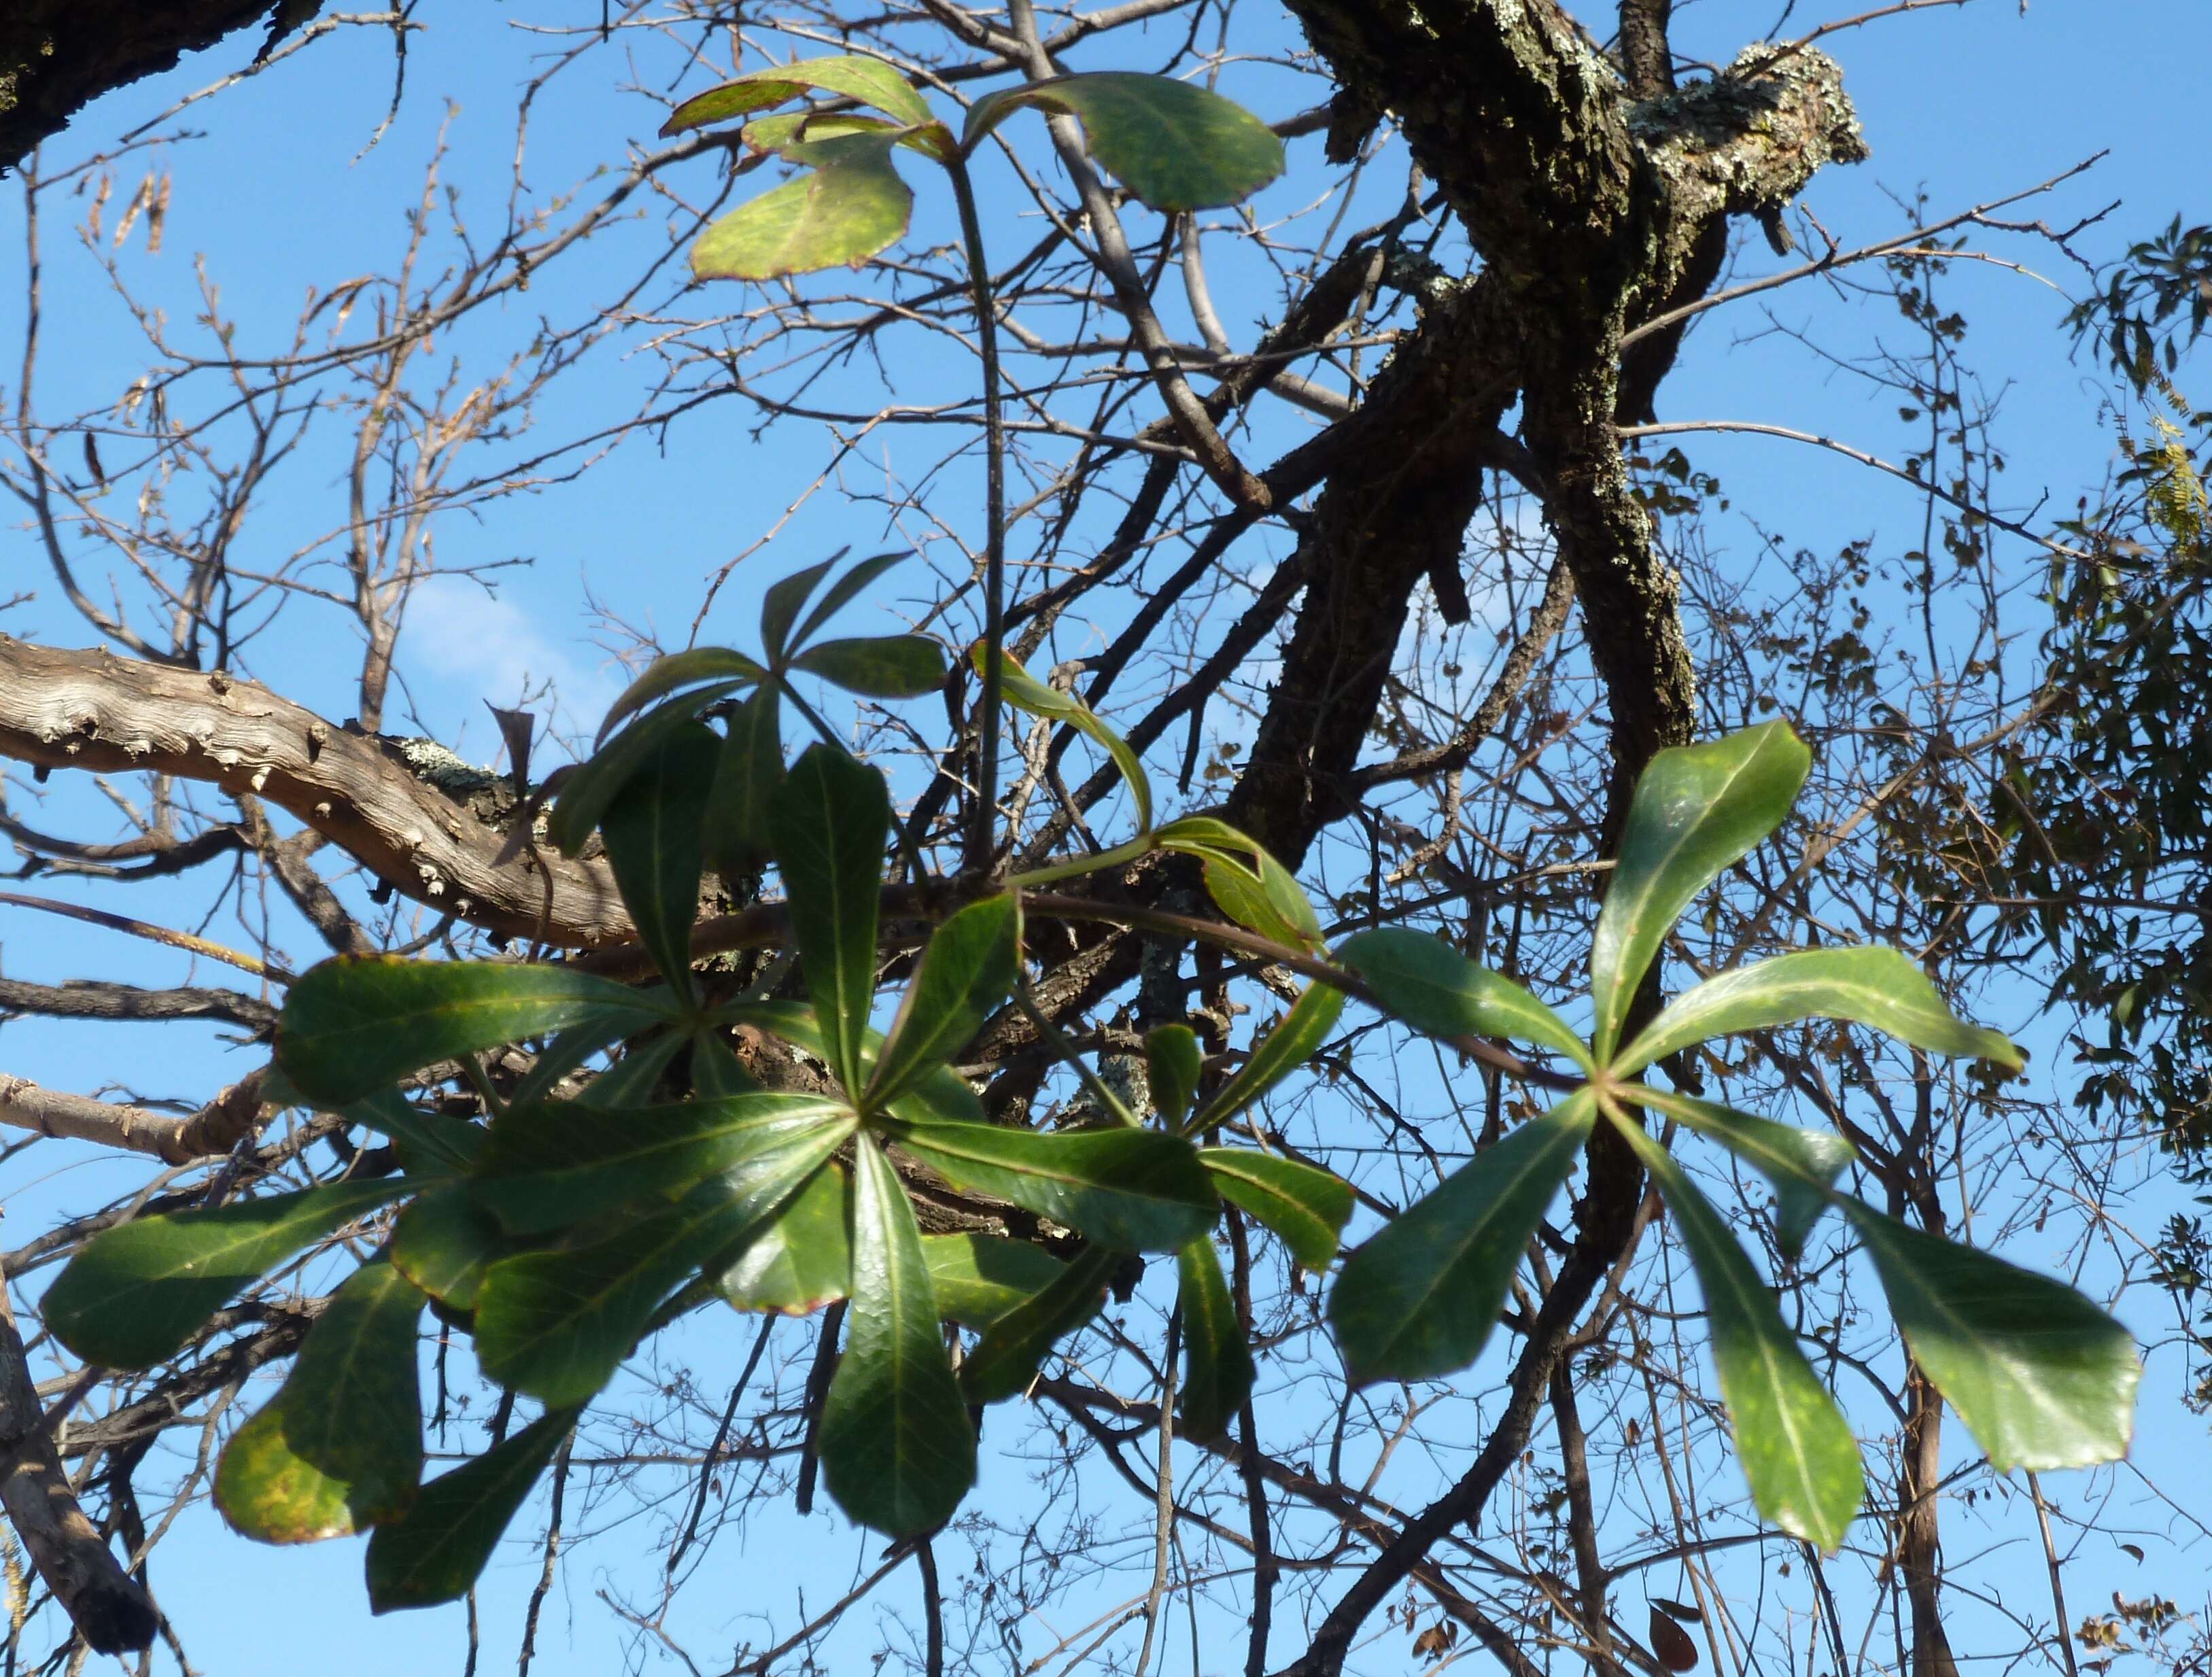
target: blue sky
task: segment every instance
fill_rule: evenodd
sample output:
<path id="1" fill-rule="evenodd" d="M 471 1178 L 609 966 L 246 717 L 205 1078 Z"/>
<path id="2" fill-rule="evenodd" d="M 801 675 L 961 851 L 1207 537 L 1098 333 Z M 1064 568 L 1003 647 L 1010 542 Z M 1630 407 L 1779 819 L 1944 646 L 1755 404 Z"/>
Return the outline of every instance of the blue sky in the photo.
<path id="1" fill-rule="evenodd" d="M 1925 190 L 1931 215 L 2001 197 L 2109 150 L 2095 173 L 2033 214 L 2063 223 L 2121 200 L 2079 247 L 2103 258 L 2172 215 L 2211 216 L 2194 124 L 2212 21 L 2204 0 L 1987 0 L 1884 21 L 1832 39 L 1875 154 L 1869 164 L 1823 173 L 1806 204 L 1848 246 L 1897 229 L 1896 198 Z M 533 7 L 430 7 L 410 50 L 408 97 L 389 132 L 363 154 L 391 93 L 387 39 L 352 29 L 179 118 L 207 137 L 172 148 L 177 183 L 161 255 L 132 240 L 121 261 L 189 334 L 197 252 L 246 337 L 280 344 L 307 289 L 388 264 L 441 124 L 452 145 L 447 175 L 492 221 L 508 186 L 515 94 L 547 42 L 522 33 Z M 501 573 L 495 598 L 459 580 L 434 583 L 411 617 L 401 660 L 418 725 L 482 759 L 493 750 L 483 700 L 511 702 L 527 681 L 556 681 L 568 731 L 588 731 L 623 678 L 586 611 L 592 595 L 680 644 L 710 573 L 764 532 L 825 465 L 819 433 L 790 423 L 758 436 L 720 405 L 653 438 L 633 438 L 577 483 L 508 500 L 440 535 L 447 560 L 532 562 Z M 200 1668 L 216 1674 L 376 1673 L 459 1659 L 459 1609 L 371 1620 L 361 1598 L 357 1543 L 280 1553 L 245 1545 L 201 1510 L 161 1552 L 156 1577 Z M 2057 295 L 2018 272 L 1970 267 L 1948 282 L 1974 326 L 1970 351 L 2005 391 L 2013 491 L 2024 508 L 2046 489 L 2063 506 L 2106 469 L 2099 369 L 2059 353 Z M 1770 323 L 1832 325 L 1840 306 L 1811 288 L 1716 312 L 1700 322 L 1659 402 L 1662 419 L 1753 419 L 1833 434 L 1893 458 L 1913 445 L 1885 398 L 1785 346 L 1749 339 Z M 1726 477 L 1738 513 L 1826 549 L 1918 515 L 1913 492 L 1818 451 L 1771 440 L 1712 435 L 1685 441 L 1696 463 Z M 62 1088 L 173 1096 L 202 1093 L 246 1066 L 210 1034 L 26 1023 L 0 1025 L 0 1068 Z M 528 179 L 543 197 L 576 185 L 587 199 L 658 124 L 662 106 L 597 61 L 559 82 L 534 116 Z M 105 281 L 50 227 L 44 402 L 54 412 L 116 398 L 144 358 Z M 874 1549 L 825 1514 L 750 1550 L 730 1538 L 684 1613 L 702 1645 L 732 1635 L 752 1605 L 781 1612 L 795 1581 L 840 1578 Z M 181 957 L 21 911 L 0 909 L 0 958 L 12 976 L 232 982 Z M 832 483 L 733 579 L 704 635 L 744 641 L 763 581 L 848 542 L 866 552 L 891 533 L 874 510 L 854 511 Z M 120 1190 L 141 1173 L 47 1144 L 0 1169 L 9 1245 L 24 1241 L 59 1209 Z M 626 1534 L 615 1532 L 556 1585 L 536 1669 L 549 1674 L 607 1672 L 625 1647 L 590 1594 Z M 94 106 L 49 152 L 50 161 L 134 128 L 251 55 L 242 37 Z M 334 622 L 305 617 L 253 653 L 254 673 L 326 714 L 349 714 L 353 666 L 332 655 Z M 0 528 L 0 598 L 34 586 L 40 598 L 0 617 L 0 632 L 75 646 L 88 638 L 53 592 L 29 537 Z M 342 520 L 343 491 L 326 458 L 286 473 L 260 518 L 272 555 Z M 586 307 L 606 270 L 555 272 L 454 345 L 472 355 Z M 544 434 L 576 431 L 635 398 L 647 366 L 603 350 L 547 404 Z M 1779 6 L 1703 0 L 1677 8 L 1680 50 L 1721 60 L 1771 26 Z M 486 1581 L 484 1668 L 508 1663 L 537 1558 L 517 1546 Z M 98 792 L 57 776 L 42 809 L 11 779 L 10 808 L 52 828 L 101 819 Z M 2143 1452 L 2203 1449 L 2202 1426 L 2162 1399 L 2153 1371 Z M 893 376 L 927 400 L 969 364 L 923 346 Z M 684 1346 L 708 1388 L 732 1374 L 750 1333 Z M 2135 1584 L 2124 1560 L 2102 1552 L 2081 1562 L 2085 1607 Z M 0 290 L 0 385 L 11 390 L 21 306 L 13 283 Z M 136 913 L 190 919 L 205 905 L 191 890 L 146 888 Z M 1320 143 L 1307 138 L 1263 208 L 1287 209 Z M 1233 334 L 1255 318 L 1232 269 L 1216 288 Z M 1239 91 L 1269 116 L 1288 78 L 1255 70 Z M 916 237 L 936 239 L 948 222 L 941 197 L 922 183 Z M 0 252 L 20 247 L 21 197 L 0 187 Z M 1271 409 L 1258 419 L 1261 459 L 1304 422 Z M 658 209 L 608 246 L 629 255 L 662 235 Z M 2081 277 L 2025 242 L 2012 252 L 2071 290 Z M 985 1495 L 1027 1495 L 1020 1463 L 997 1463 Z M 866 453 L 844 468 L 853 487 L 880 484 L 887 462 Z M 856 631 L 899 604 L 896 590 L 850 612 Z M 923 446 L 892 437 L 888 469 L 904 471 Z M 1769 259 L 1755 240 L 1743 271 L 1764 271 Z M 237 1610 L 241 1581 L 266 1613 Z M 1025 235 L 994 226 L 1008 251 Z"/>

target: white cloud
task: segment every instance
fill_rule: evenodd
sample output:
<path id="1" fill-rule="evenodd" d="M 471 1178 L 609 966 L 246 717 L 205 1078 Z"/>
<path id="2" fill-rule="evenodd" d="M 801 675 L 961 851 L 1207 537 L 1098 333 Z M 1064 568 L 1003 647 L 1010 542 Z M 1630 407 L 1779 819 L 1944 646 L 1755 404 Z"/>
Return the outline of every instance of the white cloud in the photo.
<path id="1" fill-rule="evenodd" d="M 471 739 L 480 737 L 489 720 L 479 701 L 509 708 L 550 684 L 553 702 L 533 697 L 526 707 L 551 726 L 540 732 L 590 735 L 629 679 L 617 660 L 577 635 L 556 635 L 504 591 L 494 594 L 465 578 L 438 575 L 420 586 L 410 598 L 398 658 L 416 699 L 434 719 L 459 725 Z"/>

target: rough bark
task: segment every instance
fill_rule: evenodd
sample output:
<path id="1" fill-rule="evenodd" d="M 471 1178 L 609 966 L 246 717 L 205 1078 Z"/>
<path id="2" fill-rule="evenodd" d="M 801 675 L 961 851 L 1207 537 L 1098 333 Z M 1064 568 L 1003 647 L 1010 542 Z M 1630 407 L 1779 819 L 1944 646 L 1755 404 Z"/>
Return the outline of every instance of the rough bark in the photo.
<path id="1" fill-rule="evenodd" d="M 271 0 L 171 0 L 154 5 L 143 0 L 12 0 L 0 10 L 0 173 L 17 163 L 40 143 L 60 131 L 82 107 L 106 91 L 174 67 L 184 54 L 206 48 L 271 13 Z"/>
<path id="2" fill-rule="evenodd" d="M 3 1285 L 0 1284 L 0 1454 L 13 1460 L 0 1479 L 0 1500 L 43 1581 L 95 1653 L 140 1652 L 150 1646 L 159 1621 L 156 1611 L 143 1589 L 131 1577 L 79 1506 L 48 1431 Z"/>
<path id="3" fill-rule="evenodd" d="M 467 804 L 438 788 L 442 775 L 465 797 L 489 778 L 453 760 L 408 762 L 398 747 L 331 723 L 254 684 L 222 674 L 170 669 L 119 659 L 104 650 L 57 650 L 0 636 L 0 756 L 47 768 L 153 771 L 206 782 L 280 806 L 334 843 L 379 879 L 436 909 L 500 934 L 570 947 L 594 947 L 630 940 L 635 930 L 606 867 L 542 853 L 497 864 L 504 835 Z"/>

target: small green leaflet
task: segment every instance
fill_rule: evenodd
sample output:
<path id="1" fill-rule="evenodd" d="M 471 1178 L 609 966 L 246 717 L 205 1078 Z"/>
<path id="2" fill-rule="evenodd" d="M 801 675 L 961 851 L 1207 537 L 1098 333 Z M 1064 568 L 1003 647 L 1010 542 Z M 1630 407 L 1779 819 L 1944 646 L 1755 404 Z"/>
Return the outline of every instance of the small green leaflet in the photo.
<path id="1" fill-rule="evenodd" d="M 414 1184 L 394 1179 L 331 1184 L 227 1205 L 215 1209 L 137 1218 L 99 1234 L 75 1257 L 47 1291 L 41 1306 L 46 1326 L 70 1350 L 87 1362 L 122 1369 L 147 1369 L 177 1352 L 210 1316 L 253 1279 L 337 1228 L 410 1191 Z"/>
<path id="2" fill-rule="evenodd" d="M 851 1303 L 848 1311 L 846 1344 L 820 1418 L 820 1449 L 827 1487 L 850 1518 L 895 1537 L 932 1531 L 952 1515 L 975 1476 L 975 1439 L 945 1350 L 931 1280 L 907 1193 L 876 1144 L 864 1137 L 855 1149 Z"/>
<path id="3" fill-rule="evenodd" d="M 811 647 L 793 658 L 791 667 L 798 672 L 814 675 L 850 692 L 870 697 L 892 699 L 916 697 L 940 688 L 949 670 L 944 650 L 938 643 L 917 634 L 827 641 Z"/>
<path id="4" fill-rule="evenodd" d="M 1334 1028 L 1345 1005 L 1344 993 L 1325 984 L 1311 982 L 1277 1026 L 1257 1042 L 1246 1062 L 1214 1095 L 1188 1127 L 1194 1131 L 1218 1126 L 1254 1104 L 1285 1078 L 1308 1065 Z"/>
<path id="5" fill-rule="evenodd" d="M 1158 1132 L 1123 1128 L 1042 1133 L 990 1125 L 949 1124 L 892 1126 L 888 1132 L 903 1150 L 962 1187 L 1000 1196 L 1121 1250 L 1174 1251 L 1209 1228 L 1218 1215 L 1218 1201 L 1210 1180 L 1188 1142 Z"/>
<path id="6" fill-rule="evenodd" d="M 1590 1065 L 1587 1048 L 1564 1020 L 1519 984 L 1469 959 L 1436 937 L 1403 928 L 1379 928 L 1354 934 L 1337 947 L 1336 960 L 1359 977 L 1391 1015 L 1425 1032 L 1442 1037 L 1489 1036 L 1533 1042 L 1557 1050 L 1581 1066 Z"/>
<path id="7" fill-rule="evenodd" d="M 1398 1217 L 1349 1256 L 1328 1301 L 1328 1315 L 1353 1383 L 1425 1379 L 1471 1364 L 1486 1342 L 1535 1227 L 1565 1179 L 1595 1121 L 1595 1101 L 1586 1089 L 1509 1134 Z"/>
<path id="8" fill-rule="evenodd" d="M 721 1294 L 736 1309 L 804 1315 L 848 1295 L 850 1276 L 849 1177 L 835 1161 L 821 1169 L 747 1244 L 715 1283 Z"/>
<path id="9" fill-rule="evenodd" d="M 1595 1009 L 1594 1046 L 1598 1058 L 1609 1060 L 1637 987 L 1680 913 L 1700 890 L 1779 826 L 1801 789 L 1810 765 L 1810 751 L 1786 722 L 1778 721 L 1730 734 L 1705 744 L 1662 750 L 1645 769 L 1634 793 L 1620 853 L 1595 929 L 1591 952 L 1592 993 Z"/>
<path id="10" fill-rule="evenodd" d="M 1121 772 L 1136 805 L 1139 831 L 1147 831 L 1152 827 L 1153 803 L 1150 781 L 1139 756 L 1123 738 L 1105 724 L 1079 696 L 1060 691 L 1031 676 L 1011 653 L 1001 651 L 1000 688 L 1004 702 L 1030 714 L 1074 727 L 1104 749 Z M 988 647 L 979 641 L 971 651 L 971 661 L 979 677 L 985 674 Z"/>
<path id="11" fill-rule="evenodd" d="M 1128 72 L 1096 72 L 1030 82 L 988 94 L 970 107 L 962 137 L 962 150 L 969 153 L 1013 112 L 1027 106 L 1079 119 L 1097 160 L 1147 206 L 1166 213 L 1236 204 L 1274 179 L 1285 167 L 1284 145 L 1267 125 L 1235 103 L 1198 86 L 1158 76 Z"/>
<path id="12" fill-rule="evenodd" d="M 369 1540 L 366 1571 L 372 1610 L 377 1613 L 460 1600 L 474 1584 L 511 1520 L 573 1426 L 578 1410 L 553 1410 L 489 1451 L 422 1486 L 404 1517 L 378 1528 Z"/>
<path id="13" fill-rule="evenodd" d="M 1804 1242 L 1830 1203 L 1840 1198 L 1832 1188 L 1835 1178 L 1856 1155 L 1848 1141 L 1832 1133 L 1800 1129 L 1674 1092 L 1631 1084 L 1622 1090 L 1627 1098 L 1674 1117 L 1693 1131 L 1721 1144 L 1765 1174 L 1776 1189 L 1776 1239 L 1784 1255 L 1794 1261 L 1802 1253 Z"/>
<path id="14" fill-rule="evenodd" d="M 1741 1464 L 1760 1514 L 1783 1529 L 1831 1553 L 1840 1546 L 1864 1497 L 1864 1480 L 1858 1448 L 1848 1422 L 1781 1319 L 1774 1297 L 1721 1217 L 1660 1144 L 1635 1123 L 1625 1119 L 1615 1123 L 1657 1183 L 1693 1262 L 1705 1300 L 1714 1357 Z"/>
<path id="15" fill-rule="evenodd" d="M 971 1401 L 987 1404 L 1013 1396 L 1025 1389 L 1054 1344 L 1091 1318 L 1100 1307 L 1117 1255 L 1095 1245 L 1086 1249 L 1041 1287 L 994 1318 L 963 1364 L 959 1382 Z"/>
<path id="16" fill-rule="evenodd" d="M 1934 1054 L 1986 1059 L 2015 1071 L 2023 1064 L 2019 1051 L 2002 1034 L 1964 1023 L 1953 1014 L 1925 974 L 1900 951 L 1879 945 L 1808 949 L 1785 954 L 1710 978 L 1678 998 L 1616 1060 L 1613 1070 L 1625 1079 L 1686 1046 L 1723 1035 L 1764 1030 L 1812 1018 L 1838 1019 L 1869 1025 Z"/>
<path id="17" fill-rule="evenodd" d="M 1200 1150 L 1200 1157 L 1222 1197 L 1243 1209 L 1280 1237 L 1301 1267 L 1317 1273 L 1325 1270 L 1336 1256 L 1341 1231 L 1355 1204 L 1352 1186 L 1325 1170 L 1246 1148 L 1211 1147 Z"/>
<path id="18" fill-rule="evenodd" d="M 820 89 L 869 105 L 909 125 L 932 120 L 927 104 L 898 72 L 879 59 L 855 55 L 812 59 L 749 72 L 682 102 L 669 116 L 659 131 L 664 137 L 785 103 L 812 89 Z"/>
<path id="19" fill-rule="evenodd" d="M 1255 1370 L 1249 1341 L 1239 1321 L 1212 1237 L 1201 1237 L 1183 1247 L 1177 1255 L 1182 1333 L 1185 1355 L 1185 1374 L 1181 1394 L 1182 1429 L 1187 1437 L 1200 1441 L 1221 1438 L 1250 1393 Z"/>
<path id="20" fill-rule="evenodd" d="M 700 876 L 704 864 L 704 824 L 723 740 L 703 723 L 693 723 L 667 736 L 639 767 L 600 818 L 609 864 L 647 950 L 679 997 L 688 997 L 691 987 L 690 937 L 698 910 Z"/>
<path id="21" fill-rule="evenodd" d="M 591 1022 L 636 1030 L 673 1016 L 670 1004 L 581 970 L 547 964 L 413 961 L 387 957 L 343 957 L 324 962 L 301 976 L 288 993 L 276 1037 L 276 1060 L 296 1090 L 316 1103 L 337 1109 L 374 1095 L 423 1066 Z"/>
<path id="22" fill-rule="evenodd" d="M 922 1236 L 921 1249 L 931 1275 L 940 1316 L 981 1331 L 1054 1282 L 1067 1267 L 1039 1247 L 1025 1241 L 974 1232 Z"/>
<path id="23" fill-rule="evenodd" d="M 972 1040 L 991 1011 L 1004 1002 L 1018 977 L 1022 917 L 1017 895 L 1007 891 L 969 905 L 944 921 L 930 938 L 876 1063 L 861 1103 L 866 1110 L 884 1107 L 907 1092 L 926 1072 L 947 1060 Z"/>
<path id="24" fill-rule="evenodd" d="M 775 851 L 790 901 L 792 930 L 815 1012 L 828 1041 L 830 1066 L 848 1091 L 865 1087 L 861 1047 L 867 1031 L 876 975 L 876 943 L 884 847 L 890 817 L 888 792 L 881 773 L 823 744 L 816 744 L 801 755 L 787 773 L 785 792 L 770 814 Z"/>
<path id="25" fill-rule="evenodd" d="M 889 160 L 896 135 L 863 132 L 789 144 L 781 149 L 786 159 L 814 165 L 812 171 L 753 200 L 712 224 L 693 246 L 689 264 L 696 277 L 762 280 L 843 265 L 859 266 L 903 235 L 911 218 L 913 192 Z"/>

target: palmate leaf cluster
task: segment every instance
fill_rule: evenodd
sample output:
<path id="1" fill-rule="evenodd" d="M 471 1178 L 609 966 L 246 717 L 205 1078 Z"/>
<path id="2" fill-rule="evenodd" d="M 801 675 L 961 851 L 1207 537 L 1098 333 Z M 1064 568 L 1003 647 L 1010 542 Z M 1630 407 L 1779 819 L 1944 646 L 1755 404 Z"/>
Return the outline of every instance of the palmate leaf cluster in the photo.
<path id="1" fill-rule="evenodd" d="M 1781 722 L 1658 756 L 1639 783 L 1594 938 L 1587 1034 L 1525 988 L 1425 933 L 1371 927 L 1331 944 L 1306 892 L 1265 847 L 1209 814 L 1159 822 L 1141 759 L 1085 706 L 980 645 L 970 659 L 1006 702 L 1091 739 L 1125 778 L 1137 830 L 1121 845 L 1009 877 L 915 881 L 885 915 L 892 801 L 884 775 L 847 752 L 794 684 L 801 675 L 879 699 L 917 697 L 962 677 L 926 636 L 817 638 L 893 559 L 811 568 L 767 591 L 757 653 L 699 648 L 656 662 L 615 705 L 593 756 L 561 781 L 545 838 L 573 856 L 596 835 L 658 976 L 626 984 L 575 964 L 343 958 L 292 985 L 277 1034 L 277 1094 L 388 1136 L 400 1168 L 388 1176 L 123 1224 L 90 1242 L 46 1294 L 47 1325 L 87 1361 L 130 1370 L 163 1363 L 242 1290 L 342 1237 L 373 1254 L 331 1295 L 280 1390 L 227 1444 L 216 1474 L 218 1504 L 238 1529 L 279 1543 L 367 1530 L 368 1591 L 380 1611 L 461 1596 L 570 1429 L 642 1343 L 684 1315 L 726 1308 L 805 1314 L 843 1301 L 843 1342 L 816 1430 L 826 1487 L 848 1516 L 896 1538 L 926 1535 L 953 1516 L 976 1476 L 975 1407 L 1018 1398 L 1060 1343 L 1092 1318 L 1130 1255 L 1173 1255 L 1178 1281 L 1182 1431 L 1218 1437 L 1248 1401 L 1254 1358 L 1213 1240 L 1226 1210 L 1250 1218 L 1328 1285 L 1328 1321 L 1353 1383 L 1448 1376 L 1480 1354 L 1531 1240 L 1598 1125 L 1616 1130 L 1656 1183 L 1705 1292 L 1715 1367 L 1754 1500 L 1767 1519 L 1825 1549 L 1841 1543 L 1864 1491 L 1856 1440 L 1779 1314 L 1771 1287 L 1671 1150 L 1689 1135 L 1748 1163 L 1772 1182 L 1785 1257 L 1834 1208 L 1870 1257 L 1904 1339 L 1999 1471 L 2105 1461 L 2125 1449 L 2138 1365 L 2127 1332 L 2071 1288 L 1904 1225 L 1835 1186 L 1852 1160 L 1845 1143 L 1656 1086 L 1650 1069 L 1707 1039 L 1822 1018 L 1871 1026 L 1928 1053 L 2021 1064 L 2006 1038 L 1959 1020 L 1907 957 L 1881 947 L 1800 950 L 1705 980 L 1646 1021 L 1635 1004 L 1680 914 L 1782 823 L 1804 781 L 1810 754 Z M 888 160 L 902 146 L 952 167 L 1024 105 L 1078 117 L 1101 161 L 1158 209 L 1234 200 L 1279 168 L 1280 143 L 1254 119 L 1200 88 L 1118 75 L 1036 82 L 977 101 L 957 141 L 907 84 L 870 60 L 842 58 L 753 73 L 678 108 L 672 129 L 744 118 L 812 91 L 863 105 L 750 121 L 744 140 L 811 169 L 710 228 L 694 256 L 701 273 L 771 274 L 864 258 L 900 234 L 911 201 Z M 1177 1024 L 1146 1041 L 1149 1110 L 1132 1111 L 1079 1060 L 1097 1121 L 1052 1130 L 994 1121 L 958 1066 L 1019 995 L 1031 916 L 1115 917 L 1114 902 L 1048 891 L 1164 853 L 1196 861 L 1224 939 L 1308 975 L 1301 997 L 1231 1071 Z M 1353 1192 L 1326 1170 L 1219 1139 L 1228 1123 L 1314 1059 L 1353 1000 L 1463 1051 L 1503 1038 L 1565 1065 L 1556 1105 L 1512 1129 L 1338 1262 Z M 426 1482 L 416 1352 L 425 1312 L 470 1339 L 484 1373 L 538 1412 L 485 1454 Z M 772 866 L 783 907 L 763 981 L 736 993 L 693 962 L 702 877 L 763 878 Z M 1020 1212 L 1020 1235 L 924 1235 L 908 1183 L 938 1182 Z M 738 1026 L 767 1034 L 821 1070 L 811 1089 L 763 1088 L 730 1048 Z M 406 1090 L 459 1079 L 474 1085 L 488 1121 L 460 1121 L 417 1108 Z M 477 1056 L 527 1042 L 532 1069 L 502 1094 Z M 822 737 L 787 762 L 787 706 Z M 891 957 L 905 973 L 887 1023 L 879 1006 Z"/>

